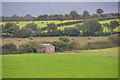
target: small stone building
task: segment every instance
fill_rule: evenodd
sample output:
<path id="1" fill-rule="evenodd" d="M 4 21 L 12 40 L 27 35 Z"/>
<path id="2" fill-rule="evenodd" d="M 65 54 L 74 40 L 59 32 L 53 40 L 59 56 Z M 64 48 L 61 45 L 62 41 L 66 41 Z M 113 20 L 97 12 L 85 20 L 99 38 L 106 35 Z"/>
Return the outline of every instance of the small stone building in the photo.
<path id="1" fill-rule="evenodd" d="M 54 53 L 55 51 L 55 46 L 54 46 L 51 44 L 41 44 L 41 46 L 45 47 L 41 49 L 38 49 L 37 52 L 39 53 Z"/>

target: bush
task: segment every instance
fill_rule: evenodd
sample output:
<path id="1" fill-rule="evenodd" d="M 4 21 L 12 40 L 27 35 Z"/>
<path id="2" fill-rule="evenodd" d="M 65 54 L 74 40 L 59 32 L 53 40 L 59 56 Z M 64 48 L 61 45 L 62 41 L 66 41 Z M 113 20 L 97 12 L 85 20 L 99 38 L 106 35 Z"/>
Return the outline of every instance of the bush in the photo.
<path id="1" fill-rule="evenodd" d="M 104 40 L 106 41 L 100 41 L 94 42 L 90 42 L 81 48 L 82 49 L 100 49 L 113 47 L 115 46 L 112 41 L 108 40 Z"/>
<path id="2" fill-rule="evenodd" d="M 34 42 L 28 42 L 28 43 L 20 45 L 18 51 L 20 53 L 33 53 L 37 52 L 37 49 L 40 49 L 44 47 L 40 46 L 40 43 Z"/>
<path id="3" fill-rule="evenodd" d="M 119 22 L 117 21 L 111 21 L 110 24 L 110 26 L 112 30 L 119 26 Z"/>
<path id="4" fill-rule="evenodd" d="M 112 36 L 108 37 L 108 40 L 111 40 L 116 46 L 120 46 L 120 35 L 116 34 L 117 35 L 110 35 Z"/>
<path id="5" fill-rule="evenodd" d="M 68 49 L 68 44 L 66 42 L 60 41 L 54 41 L 50 43 L 55 46 L 56 51 L 60 52 L 65 51 Z"/>
<path id="6" fill-rule="evenodd" d="M 80 48 L 80 46 L 78 42 L 74 41 L 70 42 L 68 45 L 68 49 L 71 50 L 76 50 Z"/>
<path id="7" fill-rule="evenodd" d="M 88 20 L 83 22 L 83 34 L 81 35 L 86 36 L 97 36 L 98 35 L 103 31 L 102 26 L 97 20 L 91 19 L 93 20 Z"/>
<path id="8" fill-rule="evenodd" d="M 29 23 L 25 25 L 25 29 L 26 28 L 33 30 L 37 30 L 38 29 L 37 24 L 33 23 Z"/>
<path id="9" fill-rule="evenodd" d="M 70 40 L 66 37 L 59 37 L 59 40 L 66 42 L 70 42 Z"/>
<path id="10" fill-rule="evenodd" d="M 22 28 L 24 29 L 20 29 L 15 32 L 12 36 L 12 37 L 21 38 L 27 38 L 31 36 L 31 30 L 26 28 Z"/>
<path id="11" fill-rule="evenodd" d="M 11 54 L 16 53 L 17 49 L 16 45 L 12 43 L 8 43 L 10 44 L 6 44 L 2 45 L 2 54 Z"/>

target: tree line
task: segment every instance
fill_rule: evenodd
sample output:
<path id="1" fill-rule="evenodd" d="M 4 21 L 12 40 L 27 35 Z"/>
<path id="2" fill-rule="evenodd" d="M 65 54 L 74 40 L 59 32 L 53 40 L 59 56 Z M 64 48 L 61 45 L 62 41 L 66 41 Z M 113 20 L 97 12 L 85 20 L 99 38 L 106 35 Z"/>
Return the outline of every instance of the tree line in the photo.
<path id="1" fill-rule="evenodd" d="M 110 13 L 104 14 L 104 10 L 100 8 L 96 10 L 96 14 L 89 15 L 91 14 L 89 12 L 85 10 L 82 14 L 80 14 L 76 11 L 74 10 L 72 11 L 68 14 L 63 14 L 65 15 L 61 14 L 49 15 L 45 14 L 43 15 L 39 15 L 36 17 L 32 16 L 31 14 L 27 14 L 24 16 L 19 16 L 15 14 L 10 17 L 8 17 L 2 16 L 2 21 L 31 21 L 46 20 L 60 20 L 61 21 L 66 20 L 81 19 L 86 19 L 97 18 L 112 17 L 118 17 L 120 14 L 118 13 Z"/>

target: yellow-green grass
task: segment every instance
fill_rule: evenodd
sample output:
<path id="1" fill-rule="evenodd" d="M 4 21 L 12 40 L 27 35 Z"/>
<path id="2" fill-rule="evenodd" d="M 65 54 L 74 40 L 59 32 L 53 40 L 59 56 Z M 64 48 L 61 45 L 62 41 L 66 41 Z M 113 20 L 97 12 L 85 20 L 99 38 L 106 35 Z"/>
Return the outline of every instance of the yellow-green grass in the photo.
<path id="1" fill-rule="evenodd" d="M 120 23 L 120 20 L 118 19 L 111 19 L 113 20 L 109 20 L 99 21 L 101 24 L 106 23 L 110 23 L 112 21 L 119 21 Z"/>
<path id="2" fill-rule="evenodd" d="M 19 23 L 17 25 L 21 28 L 23 28 L 26 24 L 34 22 L 36 24 L 38 24 L 36 25 L 40 28 L 46 27 L 47 25 L 47 23 L 53 23 L 58 24 L 67 22 L 80 21 L 84 21 L 82 20 L 65 20 L 61 22 L 62 21 L 57 20 L 53 20 L 51 21 L 19 21 Z M 66 25 L 58 27 L 58 29 L 63 30 L 65 29 L 63 28 L 71 27 L 75 27 L 76 24 L 72 24 L 74 25 Z M 116 19 L 112 19 L 114 20 L 109 20 L 99 21 L 101 24 L 106 23 L 110 23 L 110 21 L 119 21 L 120 23 L 120 20 Z M 107 28 L 103 28 L 104 32 L 109 32 L 111 31 Z M 1 24 L 6 25 L 4 24 L 8 22 L 0 22 L 0 25 L 3 25 Z M 117 27 L 115 30 L 116 31 L 120 31 Z M 16 23 L 16 21 L 14 22 L 15 21 L 11 22 L 9 23 Z M 83 24 L 81 23 L 76 23 L 79 24 Z"/>
<path id="3" fill-rule="evenodd" d="M 4 55 L 2 56 L 3 60 L 2 63 L 3 61 L 3 78 L 118 78 L 118 49 L 117 47 L 115 48 L 102 49 L 94 50 L 88 50 L 80 51 L 76 53 L 63 53 L 45 54 L 39 54 L 31 53 L 33 54 L 28 53 L 24 54 L 20 54 Z"/>
<path id="4" fill-rule="evenodd" d="M 17 25 L 21 28 L 23 28 L 26 24 L 31 23 L 35 22 L 33 23 L 35 23 L 35 25 L 36 23 L 39 28 L 46 27 L 48 23 L 53 23 L 58 24 L 68 22 L 78 21 L 76 20 L 65 20 L 61 22 L 62 21 L 56 20 L 50 20 L 50 21 L 19 21 L 19 23 Z M 8 23 L 8 22 L 0 22 L 0 25 L 6 25 L 4 24 Z M 11 22 L 10 23 L 16 23 L 18 21 L 13 21 Z M 80 19 L 79 21 L 81 21 Z"/>

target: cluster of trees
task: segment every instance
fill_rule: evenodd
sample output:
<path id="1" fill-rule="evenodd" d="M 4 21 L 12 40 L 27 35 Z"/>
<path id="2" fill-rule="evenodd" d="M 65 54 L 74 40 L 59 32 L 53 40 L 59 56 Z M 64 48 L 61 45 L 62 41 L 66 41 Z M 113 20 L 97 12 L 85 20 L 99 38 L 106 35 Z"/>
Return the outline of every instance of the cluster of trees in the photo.
<path id="1" fill-rule="evenodd" d="M 26 24 L 24 28 L 20 29 L 19 26 L 18 26 L 14 23 L 6 23 L 3 27 L 2 25 L 3 29 L 2 27 L 3 35 L 2 33 L 3 37 L 6 37 L 6 35 L 8 36 L 9 34 L 9 37 L 23 38 L 34 37 L 42 37 L 57 36 L 102 36 L 109 35 L 113 33 L 115 33 L 114 29 L 119 26 L 119 22 L 117 21 L 112 21 L 108 24 L 109 23 L 101 24 L 96 20 L 94 19 L 91 20 L 87 20 L 82 23 L 84 24 L 78 25 L 80 24 L 76 25 L 74 26 L 76 27 L 68 27 L 63 29 L 65 30 L 60 30 L 58 29 L 58 25 L 57 25 L 53 23 L 51 23 L 47 24 L 47 27 L 41 28 L 38 27 L 37 24 L 33 23 L 30 23 Z M 103 32 L 103 27 L 105 27 L 111 31 L 109 32 Z"/>
<path id="2" fill-rule="evenodd" d="M 77 11 L 74 10 L 72 11 L 68 14 L 62 15 L 63 14 L 50 15 L 44 14 L 46 15 L 39 15 L 38 17 L 34 17 L 30 14 L 26 14 L 26 15 L 22 17 L 14 14 L 14 15 L 10 17 L 6 17 L 2 16 L 2 21 L 29 21 L 44 20 L 61 20 L 59 21 L 74 19 L 84 19 L 95 18 L 108 17 L 112 17 L 119 16 L 120 14 L 118 13 L 113 13 L 103 14 L 104 12 L 104 10 L 100 8 L 96 10 L 96 14 L 90 15 L 89 12 L 85 10 L 83 13 L 83 14 L 80 15 Z"/>

